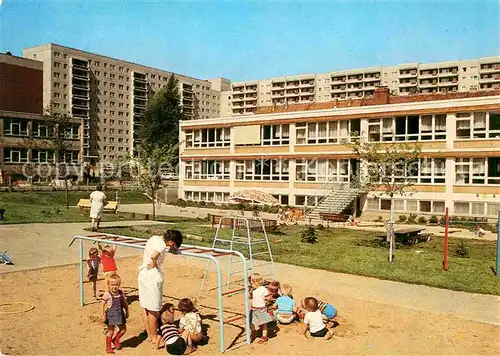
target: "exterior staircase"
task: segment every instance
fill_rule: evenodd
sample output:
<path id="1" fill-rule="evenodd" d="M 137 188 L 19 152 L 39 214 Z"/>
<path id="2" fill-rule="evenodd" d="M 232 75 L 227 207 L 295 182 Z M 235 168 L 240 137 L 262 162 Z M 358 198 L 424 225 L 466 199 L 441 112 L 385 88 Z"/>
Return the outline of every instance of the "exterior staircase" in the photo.
<path id="1" fill-rule="evenodd" d="M 313 224 L 317 224 L 322 222 L 320 215 L 322 213 L 340 214 L 361 194 L 367 192 L 362 187 L 358 177 L 353 177 L 350 182 L 343 183 L 338 187 L 338 183 L 334 185 L 330 182 L 325 183 L 321 189 L 322 196 L 315 204 L 314 200 L 310 201 L 308 199 L 308 207 L 306 210 L 306 218 Z M 310 199 L 315 199 L 315 197 L 311 197 Z"/>

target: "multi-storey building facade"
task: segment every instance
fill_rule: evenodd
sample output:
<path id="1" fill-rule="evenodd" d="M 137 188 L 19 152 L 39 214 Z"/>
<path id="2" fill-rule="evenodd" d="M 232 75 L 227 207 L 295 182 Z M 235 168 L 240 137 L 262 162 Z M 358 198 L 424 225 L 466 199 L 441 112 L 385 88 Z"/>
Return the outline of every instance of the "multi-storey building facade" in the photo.
<path id="1" fill-rule="evenodd" d="M 0 54 L 0 181 L 7 182 L 9 176 L 15 178 L 19 177 L 25 179 L 30 176 L 35 179 L 50 179 L 57 175 L 55 170 L 56 158 L 51 144 L 58 122 L 50 120 L 42 115 L 43 107 L 43 71 L 41 62 L 4 54 Z M 60 163 L 70 163 L 69 174 L 79 174 L 80 168 L 78 164 L 82 149 L 81 121 L 76 119 L 64 125 L 66 129 L 64 147 L 67 151 L 60 158 Z"/>
<path id="2" fill-rule="evenodd" d="M 387 88 L 378 88 L 372 98 L 367 98 L 310 105 L 299 105 L 273 109 L 250 116 L 187 121 L 181 123 L 180 183 L 179 196 L 185 200 L 227 202 L 231 193 L 246 189 L 258 189 L 274 195 L 281 203 L 298 206 L 313 205 L 316 200 L 349 182 L 361 164 L 348 143 L 353 133 L 357 132 L 369 141 L 392 145 L 402 141 L 418 141 L 421 145 L 422 151 L 417 170 L 412 173 L 413 194 L 397 197 L 394 206 L 396 213 L 443 214 L 446 206 L 455 215 L 493 216 L 500 207 L 500 95 L 495 92 L 457 93 L 402 96 L 390 96 Z M 378 213 L 390 210 L 390 201 L 376 192 L 360 193 L 355 202 L 360 211 Z M 327 182 L 331 187 L 327 192 L 324 187 Z"/>
<path id="3" fill-rule="evenodd" d="M 500 57 L 488 57 L 474 60 L 443 62 L 426 64 L 414 63 L 391 66 L 374 67 L 324 73 L 299 75 L 233 83 L 229 92 L 221 94 L 230 97 L 229 105 L 221 107 L 221 116 L 245 115 L 256 113 L 259 107 L 268 106 L 280 106 L 301 103 L 318 103 L 339 100 L 372 97 L 376 88 L 382 86 L 388 87 L 392 93 L 398 95 L 458 92 L 463 92 L 500 89 Z"/>
<path id="4" fill-rule="evenodd" d="M 100 160 L 108 161 L 130 155 L 136 151 L 138 142 L 135 132 L 140 124 L 140 118 L 146 107 L 147 101 L 157 90 L 166 85 L 170 72 L 50 43 L 23 50 L 23 57 L 43 62 L 43 101 L 45 106 L 52 102 L 55 111 L 69 114 L 83 121 L 83 161 L 95 164 Z M 220 116 L 220 90 L 213 90 L 212 83 L 225 88 L 223 79 L 208 81 L 175 74 L 179 82 L 179 88 L 184 112 L 189 119 L 203 119 Z"/>

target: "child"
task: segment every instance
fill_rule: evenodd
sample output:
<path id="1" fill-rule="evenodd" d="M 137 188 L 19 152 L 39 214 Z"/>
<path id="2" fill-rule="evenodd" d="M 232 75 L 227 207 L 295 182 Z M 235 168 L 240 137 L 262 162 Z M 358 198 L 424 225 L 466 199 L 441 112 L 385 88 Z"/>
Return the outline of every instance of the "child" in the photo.
<path id="1" fill-rule="evenodd" d="M 267 286 L 265 280 L 263 285 L 267 287 L 269 299 L 266 301 L 266 305 L 268 309 L 268 312 L 274 321 L 275 321 L 274 308 L 276 300 L 280 295 L 279 291 L 280 289 L 280 285 L 279 281 L 272 281 L 267 283 Z"/>
<path id="2" fill-rule="evenodd" d="M 126 332 L 126 320 L 129 314 L 128 307 L 124 294 L 120 289 L 121 279 L 117 274 L 112 274 L 107 278 L 108 291 L 103 296 L 102 309 L 102 313 L 101 317 L 103 321 L 107 326 L 106 341 L 106 353 L 111 354 L 115 354 L 112 345 L 113 344 L 116 350 L 121 349 L 120 340 Z M 118 327 L 118 331 L 114 337 L 115 327 Z"/>
<path id="3" fill-rule="evenodd" d="M 276 299 L 276 302 L 274 308 L 277 309 L 276 318 L 279 323 L 286 325 L 290 324 L 294 321 L 295 317 L 294 313 L 297 311 L 296 304 L 292 296 L 292 289 L 290 285 L 284 284 L 281 288 L 282 295 Z"/>
<path id="4" fill-rule="evenodd" d="M 331 321 L 336 317 L 337 313 L 337 309 L 332 305 L 315 298 L 318 304 L 318 308 L 322 314 L 323 320 L 326 322 Z M 299 317 L 303 319 L 306 312 L 307 312 L 307 308 L 305 306 L 305 299 L 304 299 L 301 304 L 302 309 L 299 312 Z"/>
<path id="5" fill-rule="evenodd" d="M 87 260 L 87 276 L 88 280 L 92 282 L 93 291 L 93 295 L 94 299 L 97 299 L 97 283 L 99 267 L 100 263 L 100 259 L 98 255 L 98 251 L 96 247 L 91 247 L 89 250 L 89 257 Z"/>
<path id="6" fill-rule="evenodd" d="M 117 268 L 114 257 L 116 252 L 116 246 L 105 245 L 103 248 L 99 243 L 98 247 L 101 252 L 101 256 L 100 257 L 102 264 L 105 277 L 107 279 L 109 275 L 118 273 L 117 272 Z"/>
<path id="7" fill-rule="evenodd" d="M 321 337 L 327 340 L 331 338 L 332 334 L 325 325 L 323 321 L 322 313 L 318 308 L 318 302 L 315 298 L 311 297 L 307 297 L 304 301 L 304 306 L 307 311 L 304 317 L 304 321 L 305 327 L 304 334 L 307 338 L 307 333 L 309 330 L 311 337 Z"/>
<path id="8" fill-rule="evenodd" d="M 175 309 L 172 303 L 166 303 L 163 307 L 161 317 L 162 325 L 160 328 L 161 338 L 157 338 L 159 347 L 161 341 L 165 346 L 165 348 L 168 353 L 174 355 L 186 355 L 194 351 L 191 347 L 186 346 L 191 343 L 188 332 L 181 333 L 180 335 L 179 330 L 174 322 L 174 317 Z"/>
<path id="9" fill-rule="evenodd" d="M 268 341 L 267 333 L 268 329 L 268 325 L 267 324 L 273 321 L 267 310 L 266 301 L 273 299 L 269 294 L 268 290 L 263 285 L 263 280 L 261 276 L 257 273 L 253 273 L 250 277 L 251 284 L 252 290 L 252 300 L 251 315 L 253 331 L 257 326 L 262 332 L 262 337 L 258 341 L 258 343 L 263 343 Z"/>
<path id="10" fill-rule="evenodd" d="M 187 298 L 184 298 L 179 301 L 178 309 L 183 315 L 180 320 L 179 325 L 179 333 L 183 334 L 186 330 L 188 333 L 189 339 L 194 343 L 201 341 L 203 337 L 202 331 L 201 318 L 197 312 L 191 300 Z M 195 349 L 194 345 L 192 348 Z"/>

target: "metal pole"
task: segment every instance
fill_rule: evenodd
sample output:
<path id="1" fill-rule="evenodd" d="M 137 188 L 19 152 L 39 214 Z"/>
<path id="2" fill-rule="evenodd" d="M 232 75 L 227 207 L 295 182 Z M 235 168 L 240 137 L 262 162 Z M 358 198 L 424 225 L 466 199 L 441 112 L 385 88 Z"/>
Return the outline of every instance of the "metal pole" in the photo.
<path id="1" fill-rule="evenodd" d="M 220 353 L 224 353 L 225 349 L 224 330 L 224 314 L 223 310 L 222 291 L 222 281 L 221 270 L 219 262 L 214 258 L 211 260 L 215 263 L 217 272 L 217 280 L 218 286 L 217 290 L 218 302 L 219 325 L 220 341 Z"/>
<path id="2" fill-rule="evenodd" d="M 496 213 L 498 213 L 497 218 L 497 245 L 496 264 L 496 276 L 499 277 L 500 277 L 500 270 L 499 272 L 500 266 L 500 210 Z"/>
<path id="3" fill-rule="evenodd" d="M 80 277 L 80 305 L 84 307 L 84 301 L 83 276 L 84 276 L 83 271 L 83 240 L 79 238 L 79 257 L 80 263 L 79 261 Z"/>
<path id="4" fill-rule="evenodd" d="M 449 214 L 448 207 L 446 207 L 445 212 L 445 225 L 444 244 L 444 249 L 443 268 L 446 272 L 448 268 L 448 239 L 449 231 L 448 233 L 449 225 Z"/>
<path id="5" fill-rule="evenodd" d="M 243 269 L 244 283 L 244 287 L 245 289 L 244 294 L 244 298 L 246 322 L 246 343 L 249 344 L 251 343 L 251 336 L 250 315 L 249 296 L 248 273 L 246 258 L 240 253 L 238 253 L 238 254 L 242 260 Z"/>

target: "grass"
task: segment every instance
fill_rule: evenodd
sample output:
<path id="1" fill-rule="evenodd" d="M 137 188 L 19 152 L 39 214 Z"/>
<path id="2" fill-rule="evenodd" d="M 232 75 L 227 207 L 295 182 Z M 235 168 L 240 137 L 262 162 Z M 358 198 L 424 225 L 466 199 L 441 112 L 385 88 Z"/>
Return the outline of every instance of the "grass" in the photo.
<path id="1" fill-rule="evenodd" d="M 470 258 L 459 258 L 454 256 L 454 251 L 462 239 L 451 239 L 449 246 L 449 267 L 447 272 L 442 270 L 443 248 L 443 239 L 435 236 L 431 241 L 411 246 L 398 246 L 393 264 L 387 262 L 388 249 L 384 241 L 379 240 L 375 232 L 356 231 L 347 229 L 335 229 L 325 228 L 318 231 L 318 244 L 300 243 L 300 232 L 303 227 L 297 226 L 281 227 L 279 233 L 270 233 L 269 236 L 275 261 L 305 267 L 365 276 L 467 292 L 500 295 L 500 278 L 495 277 L 493 270 L 495 264 L 496 242 L 490 241 L 468 240 L 464 242 L 470 251 Z M 205 237 L 205 241 L 186 241 L 189 243 L 206 246 L 211 245 L 215 230 L 201 225 L 208 224 L 203 220 L 191 220 L 179 218 L 168 220 L 176 224 L 150 227 L 148 231 L 136 231 L 133 227 L 102 229 L 106 232 L 146 238 L 161 229 L 176 228 L 185 233 Z M 221 229 L 223 236 L 230 237 L 231 233 L 230 229 Z"/>
<path id="2" fill-rule="evenodd" d="M 0 223 L 33 223 L 78 222 L 89 222 L 88 212 L 83 215 L 78 208 L 74 207 L 81 198 L 88 199 L 90 192 L 69 192 L 70 209 L 66 209 L 65 191 L 55 191 L 53 192 L 24 192 L 0 193 L 0 208 L 6 210 L 4 220 L 0 220 Z M 136 191 L 129 191 L 125 192 L 119 192 L 120 199 L 120 203 L 124 204 L 141 203 L 150 203 L 149 199 L 140 192 Z M 103 221 L 111 221 L 122 220 L 125 218 L 119 214 L 104 214 Z M 108 199 L 115 200 L 115 192 L 108 192 Z"/>

